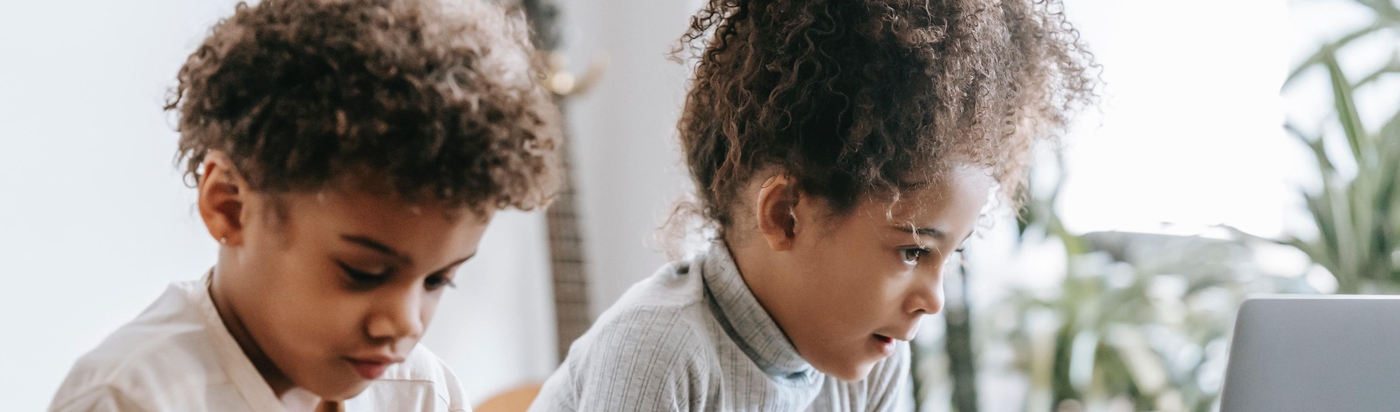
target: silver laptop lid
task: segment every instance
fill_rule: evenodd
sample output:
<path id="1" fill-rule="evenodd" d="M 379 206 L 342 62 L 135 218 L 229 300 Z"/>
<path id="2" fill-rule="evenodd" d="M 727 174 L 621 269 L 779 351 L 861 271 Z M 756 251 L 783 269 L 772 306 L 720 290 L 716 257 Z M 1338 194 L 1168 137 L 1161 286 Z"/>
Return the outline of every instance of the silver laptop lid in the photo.
<path id="1" fill-rule="evenodd" d="M 1400 411 L 1400 297 L 1356 296 L 1296 296 L 1270 296 L 1248 299 L 1240 307 L 1232 340 L 1221 404 L 1221 412 L 1288 411 Z"/>

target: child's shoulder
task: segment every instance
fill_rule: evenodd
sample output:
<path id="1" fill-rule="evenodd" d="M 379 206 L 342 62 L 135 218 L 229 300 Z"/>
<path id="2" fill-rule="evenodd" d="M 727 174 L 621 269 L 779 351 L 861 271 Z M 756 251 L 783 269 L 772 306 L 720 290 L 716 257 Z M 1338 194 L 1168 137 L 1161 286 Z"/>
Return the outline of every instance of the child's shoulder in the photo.
<path id="1" fill-rule="evenodd" d="M 693 261 L 679 261 L 666 264 L 654 274 L 630 288 L 619 301 L 602 314 L 581 340 L 584 344 L 582 356 L 591 357 L 614 355 L 631 357 L 640 356 L 653 356 L 659 358 L 689 358 L 702 357 L 707 350 L 712 351 L 712 339 L 718 328 L 706 302 L 704 283 L 698 270 L 692 270 Z"/>
<path id="2" fill-rule="evenodd" d="M 619 311 L 684 311 L 696 306 L 703 306 L 705 290 L 703 278 L 698 270 L 692 270 L 697 264 L 692 260 L 682 260 L 665 264 L 653 274 L 631 287 L 608 312 Z"/>
<path id="3" fill-rule="evenodd" d="M 655 274 L 630 288 L 618 302 L 604 312 L 589 330 L 572 345 L 562 367 L 547 381 L 531 411 L 580 410 L 667 410 L 676 405 L 695 405 L 690 401 L 704 399 L 718 369 L 716 335 L 723 333 L 709 312 L 699 271 L 692 270 L 686 262 L 666 264 Z"/>
<path id="4" fill-rule="evenodd" d="M 676 405 L 689 405 L 691 410 L 701 410 L 721 372 L 718 341 L 725 332 L 711 312 L 699 259 L 668 263 L 655 273 L 632 287 L 593 324 L 571 347 L 563 364 L 545 384 L 531 411 L 620 410 L 671 410 Z"/>
<path id="5" fill-rule="evenodd" d="M 77 360 L 57 393 L 52 408 L 63 409 L 65 404 L 100 394 L 126 398 L 126 402 L 142 403 L 140 393 L 149 393 L 151 388 L 161 388 L 165 391 L 182 391 L 195 382 L 208 382 L 210 366 L 217 367 L 218 360 L 210 346 L 207 327 L 203 321 L 194 295 L 198 293 L 198 282 L 174 283 L 134 320 L 122 326 L 107 337 L 95 348 Z"/>
<path id="6" fill-rule="evenodd" d="M 699 270 L 692 270 L 697 265 L 688 259 L 665 264 L 652 275 L 634 285 L 611 307 L 600 316 L 594 329 L 625 329 L 650 335 L 680 333 L 704 330 L 711 317 L 706 302 L 704 281 Z"/>
<path id="7" fill-rule="evenodd" d="M 213 355 L 207 324 L 202 317 L 205 311 L 198 305 L 198 282 L 178 282 L 170 285 L 164 293 L 132 321 L 120 327 L 106 338 L 95 348 L 77 361 L 74 368 L 75 373 L 82 369 L 96 377 L 105 377 L 130 373 L 145 367 L 156 366 L 166 369 L 181 369 L 218 361 Z"/>

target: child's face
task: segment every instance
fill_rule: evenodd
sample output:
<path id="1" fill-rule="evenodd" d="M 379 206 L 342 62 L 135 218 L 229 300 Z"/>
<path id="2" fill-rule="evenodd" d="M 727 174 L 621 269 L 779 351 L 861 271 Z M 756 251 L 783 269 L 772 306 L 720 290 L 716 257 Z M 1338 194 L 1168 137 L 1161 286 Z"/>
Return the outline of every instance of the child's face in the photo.
<path id="1" fill-rule="evenodd" d="M 491 216 L 478 216 L 466 210 L 449 210 L 431 205 L 406 203 L 391 196 L 379 196 L 366 193 L 326 191 L 319 194 L 280 194 L 281 214 L 272 202 L 254 200 L 243 203 L 245 220 L 237 245 L 226 245 L 221 251 L 219 288 L 254 347 L 242 343 L 262 373 L 277 390 L 290 384 L 331 400 L 353 397 L 362 391 L 390 365 L 403 360 L 416 345 L 432 319 L 436 306 L 459 265 L 474 255 Z"/>
<path id="2" fill-rule="evenodd" d="M 892 208 L 886 202 L 865 201 L 846 216 L 833 218 L 823 227 L 794 232 L 790 249 L 780 255 L 782 285 L 761 299 L 804 358 L 820 371 L 849 382 L 867 377 L 874 364 L 893 353 L 894 340 L 912 340 L 923 315 L 936 313 L 942 308 L 943 296 L 941 273 L 945 262 L 973 232 L 993 182 L 982 169 L 965 168 L 951 174 L 943 184 L 918 193 L 908 193 Z M 794 217 L 822 216 L 821 203 L 799 202 Z"/>

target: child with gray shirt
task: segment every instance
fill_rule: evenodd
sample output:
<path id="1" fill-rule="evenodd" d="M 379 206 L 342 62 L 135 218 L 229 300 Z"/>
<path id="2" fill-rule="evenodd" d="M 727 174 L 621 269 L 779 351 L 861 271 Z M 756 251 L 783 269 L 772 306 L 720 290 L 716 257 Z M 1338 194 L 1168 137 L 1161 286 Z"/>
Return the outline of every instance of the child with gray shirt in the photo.
<path id="1" fill-rule="evenodd" d="M 973 232 L 990 197 L 1015 198 L 1024 185 L 1032 145 L 1059 140 L 1072 113 L 1094 101 L 1095 65 L 1054 0 L 711 0 L 700 10 L 680 44 L 698 56 L 678 135 L 698 194 L 693 205 L 714 239 L 693 258 L 673 262 L 630 289 L 572 348 L 559 370 L 546 382 L 531 411 L 884 411 L 897 409 L 910 367 L 908 341 L 914 337 L 921 317 L 942 309 L 941 270 Z"/>

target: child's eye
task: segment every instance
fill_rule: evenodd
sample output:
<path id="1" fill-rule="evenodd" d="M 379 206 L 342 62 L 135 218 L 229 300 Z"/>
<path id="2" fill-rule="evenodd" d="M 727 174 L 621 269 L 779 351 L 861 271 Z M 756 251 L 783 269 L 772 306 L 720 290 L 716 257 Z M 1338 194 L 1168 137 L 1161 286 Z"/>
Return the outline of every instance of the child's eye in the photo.
<path id="1" fill-rule="evenodd" d="M 921 247 L 917 247 L 913 248 L 905 248 L 900 250 L 901 256 L 904 262 L 909 265 L 916 265 L 922 257 L 930 253 L 931 253 L 930 249 Z"/>
<path id="2" fill-rule="evenodd" d="M 456 286 L 452 280 L 443 275 L 433 275 L 425 279 L 424 283 L 426 289 L 430 291 L 437 290 L 445 286 L 448 287 L 455 288 Z"/>
<path id="3" fill-rule="evenodd" d="M 372 273 L 356 269 L 342 262 L 336 262 L 337 264 L 350 279 L 357 284 L 368 285 L 381 283 L 388 279 L 388 273 Z"/>

